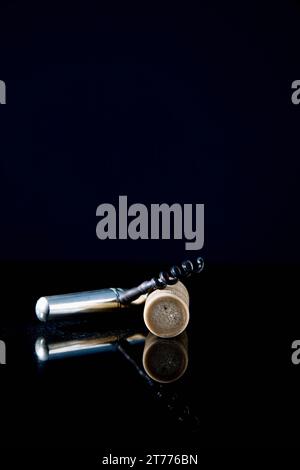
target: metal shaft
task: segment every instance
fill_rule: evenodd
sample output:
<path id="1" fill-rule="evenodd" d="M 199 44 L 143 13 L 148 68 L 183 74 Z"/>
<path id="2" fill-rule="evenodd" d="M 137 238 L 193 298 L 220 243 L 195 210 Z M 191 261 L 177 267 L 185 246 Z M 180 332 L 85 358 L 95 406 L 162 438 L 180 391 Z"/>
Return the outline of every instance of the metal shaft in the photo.
<path id="1" fill-rule="evenodd" d="M 37 301 L 36 308 L 36 314 L 39 320 L 46 321 L 49 319 L 56 318 L 78 314 L 86 314 L 114 310 L 125 306 L 120 301 L 119 296 L 123 289 L 113 288 L 107 288 L 99 290 L 75 293 L 42 297 Z"/>

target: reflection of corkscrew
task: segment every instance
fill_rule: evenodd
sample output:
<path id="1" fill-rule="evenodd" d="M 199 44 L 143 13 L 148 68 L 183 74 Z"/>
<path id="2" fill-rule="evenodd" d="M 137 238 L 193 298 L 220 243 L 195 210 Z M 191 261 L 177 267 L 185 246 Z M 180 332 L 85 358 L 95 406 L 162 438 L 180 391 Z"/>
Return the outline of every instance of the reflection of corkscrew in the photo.
<path id="1" fill-rule="evenodd" d="M 113 333 L 107 335 L 89 334 L 76 335 L 71 339 L 66 340 L 50 341 L 45 337 L 40 337 L 36 340 L 35 347 L 36 356 L 41 363 L 57 359 L 65 359 L 69 357 L 83 356 L 110 351 L 119 351 L 130 363 L 134 365 L 140 375 L 160 383 L 170 383 L 178 380 L 186 371 L 188 364 L 188 339 L 186 331 L 174 339 L 161 339 L 150 333 L 146 336 L 142 333 L 129 333 L 125 332 Z M 132 356 L 133 346 L 144 345 L 142 362 L 144 371 Z"/>
<path id="2" fill-rule="evenodd" d="M 35 345 L 35 351 L 41 365 L 49 360 L 64 359 L 68 357 L 81 356 L 110 351 L 120 352 L 126 360 L 133 367 L 144 382 L 154 398 L 159 401 L 177 421 L 185 425 L 192 431 L 196 431 L 200 422 L 198 417 L 185 400 L 171 385 L 184 375 L 188 366 L 188 337 L 186 331 L 176 338 L 170 339 L 161 339 L 149 333 L 147 337 L 142 333 L 128 334 L 111 334 L 107 336 L 81 336 L 77 339 L 52 342 L 43 337 L 38 338 Z M 134 347 L 144 344 L 142 363 L 134 352 Z"/>
<path id="3" fill-rule="evenodd" d="M 172 266 L 169 271 L 160 273 L 159 276 L 143 282 L 138 286 L 130 289 L 110 288 L 100 290 L 42 297 L 37 301 L 36 308 L 36 312 L 37 316 L 41 321 L 45 321 L 51 318 L 77 314 L 84 314 L 97 313 L 109 310 L 112 310 L 124 307 L 136 301 L 141 297 L 157 289 L 163 289 L 170 285 L 176 284 L 180 280 L 188 277 L 193 273 L 197 273 L 201 272 L 204 266 L 204 260 L 199 256 L 194 263 L 189 260 L 183 262 L 179 265 Z"/>

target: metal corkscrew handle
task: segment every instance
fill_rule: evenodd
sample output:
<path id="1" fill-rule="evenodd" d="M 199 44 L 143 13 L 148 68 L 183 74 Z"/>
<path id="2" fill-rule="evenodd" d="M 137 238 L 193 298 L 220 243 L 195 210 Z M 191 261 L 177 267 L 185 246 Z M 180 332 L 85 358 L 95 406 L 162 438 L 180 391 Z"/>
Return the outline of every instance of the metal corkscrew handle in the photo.
<path id="1" fill-rule="evenodd" d="M 89 314 L 118 309 L 127 306 L 142 296 L 156 289 L 164 289 L 168 285 L 172 285 L 194 273 L 200 273 L 204 266 L 204 262 L 202 258 L 198 257 L 195 263 L 189 260 L 183 262 L 179 265 L 172 266 L 169 271 L 160 273 L 158 277 L 153 277 L 151 280 L 145 281 L 138 286 L 127 290 L 112 288 L 108 288 L 100 290 L 42 297 L 36 302 L 36 314 L 39 320 L 44 321 L 53 318 L 60 318 L 76 314 Z"/>

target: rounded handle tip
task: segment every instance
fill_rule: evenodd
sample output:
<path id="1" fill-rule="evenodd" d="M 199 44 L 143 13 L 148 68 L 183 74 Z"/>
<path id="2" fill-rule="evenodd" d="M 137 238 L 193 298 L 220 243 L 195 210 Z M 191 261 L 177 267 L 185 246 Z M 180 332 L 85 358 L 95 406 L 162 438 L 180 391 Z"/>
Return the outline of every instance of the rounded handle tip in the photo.
<path id="1" fill-rule="evenodd" d="M 35 309 L 37 318 L 41 321 L 45 321 L 44 322 L 48 319 L 49 313 L 49 304 L 46 298 L 44 297 L 42 297 L 37 301 Z"/>

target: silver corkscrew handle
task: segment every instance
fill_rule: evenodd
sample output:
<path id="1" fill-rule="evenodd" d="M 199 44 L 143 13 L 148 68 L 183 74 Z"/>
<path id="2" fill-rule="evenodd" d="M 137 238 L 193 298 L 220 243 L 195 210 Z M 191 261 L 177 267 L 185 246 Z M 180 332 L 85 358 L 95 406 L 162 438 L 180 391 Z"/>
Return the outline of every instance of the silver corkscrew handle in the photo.
<path id="1" fill-rule="evenodd" d="M 52 319 L 59 319 L 80 314 L 92 314 L 119 309 L 123 307 L 119 298 L 122 289 L 114 288 L 107 288 L 105 289 L 74 293 L 59 295 L 55 295 L 42 297 L 37 301 L 35 309 L 37 318 L 41 321 L 46 321 Z"/>

